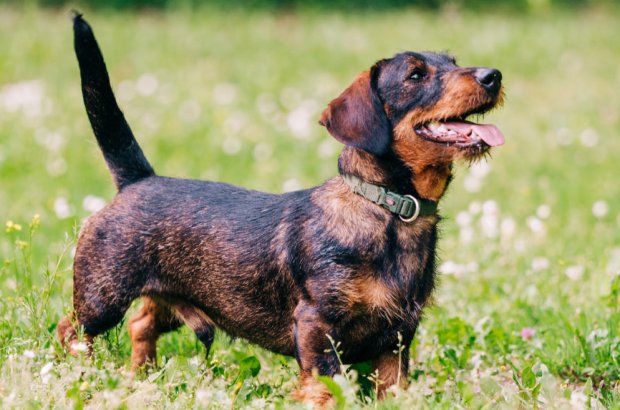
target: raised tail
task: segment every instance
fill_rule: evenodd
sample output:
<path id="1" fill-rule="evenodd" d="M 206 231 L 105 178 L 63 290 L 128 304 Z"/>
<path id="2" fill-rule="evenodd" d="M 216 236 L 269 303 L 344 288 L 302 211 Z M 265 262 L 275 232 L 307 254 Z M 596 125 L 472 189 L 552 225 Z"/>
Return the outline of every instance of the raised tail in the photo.
<path id="1" fill-rule="evenodd" d="M 155 175 L 154 171 L 146 159 L 114 97 L 104 60 L 92 30 L 88 23 L 83 19 L 81 14 L 74 12 L 73 16 L 74 36 L 74 44 L 80 70 L 83 98 L 86 110 L 93 130 L 115 183 L 116 187 L 120 190 L 125 186 L 144 178 Z"/>

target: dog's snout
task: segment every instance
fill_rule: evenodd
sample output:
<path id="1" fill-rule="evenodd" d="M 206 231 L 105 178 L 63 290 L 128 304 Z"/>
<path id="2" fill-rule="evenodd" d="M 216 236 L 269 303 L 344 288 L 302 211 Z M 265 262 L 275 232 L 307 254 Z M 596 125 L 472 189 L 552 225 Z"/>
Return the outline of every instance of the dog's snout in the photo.
<path id="1" fill-rule="evenodd" d="M 502 75 L 500 71 L 496 69 L 486 68 L 480 68 L 475 71 L 474 75 L 479 84 L 483 86 L 488 92 L 495 93 L 499 91 L 501 85 Z"/>

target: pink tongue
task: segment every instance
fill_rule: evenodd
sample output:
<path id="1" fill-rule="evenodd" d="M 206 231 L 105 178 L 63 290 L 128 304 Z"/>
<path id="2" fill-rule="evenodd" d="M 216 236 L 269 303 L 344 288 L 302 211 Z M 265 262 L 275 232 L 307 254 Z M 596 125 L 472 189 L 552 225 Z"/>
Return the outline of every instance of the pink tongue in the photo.
<path id="1" fill-rule="evenodd" d="M 461 134 L 468 135 L 472 133 L 480 137 L 484 142 L 490 146 L 498 146 L 505 143 L 504 137 L 500 130 L 495 125 L 489 124 L 479 124 L 464 122 L 448 122 L 442 124 L 450 130 L 453 130 Z"/>

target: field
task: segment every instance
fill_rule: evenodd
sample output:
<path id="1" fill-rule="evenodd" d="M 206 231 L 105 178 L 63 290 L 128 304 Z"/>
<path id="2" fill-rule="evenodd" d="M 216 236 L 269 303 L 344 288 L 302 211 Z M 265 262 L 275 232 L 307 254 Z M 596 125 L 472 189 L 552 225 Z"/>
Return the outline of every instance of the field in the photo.
<path id="1" fill-rule="evenodd" d="M 493 66 L 503 70 L 507 95 L 504 108 L 487 115 L 484 121 L 498 124 L 508 143 L 494 151 L 492 160 L 473 165 L 457 164 L 454 182 L 441 204 L 440 279 L 434 305 L 428 309 L 411 350 L 410 385 L 380 404 L 373 399 L 374 387 L 363 364 L 336 378 L 335 394 L 344 408 L 620 408 L 620 92 L 620 48 L 617 9 L 557 10 L 532 14 L 484 14 L 448 9 L 438 13 L 396 10 L 372 13 L 285 12 L 179 11 L 126 13 L 85 11 L 104 53 L 118 99 L 149 160 L 160 175 L 220 180 L 274 193 L 308 187 L 335 175 L 339 145 L 316 122 L 324 106 L 375 60 L 403 50 L 449 50 L 463 66 Z M 130 346 L 124 323 L 96 341 L 94 357 L 64 358 L 55 337 L 56 322 L 71 309 L 72 253 L 80 223 L 114 196 L 114 188 L 83 111 L 68 11 L 0 7 L 0 247 L 0 402 L 3 408 L 279 408 L 304 407 L 289 397 L 296 386 L 297 363 L 219 333 L 208 362 L 201 345 L 188 329 L 166 335 L 159 342 L 159 367 L 144 376 L 128 373 Z"/>

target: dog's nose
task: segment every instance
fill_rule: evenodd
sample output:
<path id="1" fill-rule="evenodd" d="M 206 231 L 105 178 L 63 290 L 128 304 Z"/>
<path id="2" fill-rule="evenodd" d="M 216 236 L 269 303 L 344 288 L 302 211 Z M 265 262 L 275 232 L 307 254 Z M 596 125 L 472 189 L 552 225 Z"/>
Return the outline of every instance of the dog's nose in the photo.
<path id="1" fill-rule="evenodd" d="M 484 68 L 477 68 L 474 75 L 479 84 L 480 84 L 489 92 L 496 94 L 499 90 L 501 85 L 502 75 L 500 71 L 496 69 Z"/>

